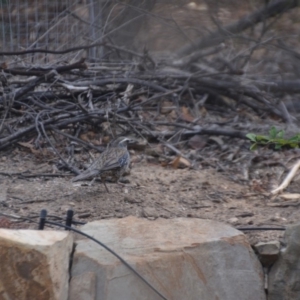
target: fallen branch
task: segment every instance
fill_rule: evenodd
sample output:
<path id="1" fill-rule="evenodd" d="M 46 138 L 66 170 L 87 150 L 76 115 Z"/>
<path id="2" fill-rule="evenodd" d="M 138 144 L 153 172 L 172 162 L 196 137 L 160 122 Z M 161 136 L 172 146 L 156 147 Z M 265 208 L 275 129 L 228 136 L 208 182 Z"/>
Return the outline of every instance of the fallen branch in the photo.
<path id="1" fill-rule="evenodd" d="M 280 186 L 270 192 L 273 194 L 276 194 L 282 191 L 288 186 L 295 176 L 297 172 L 300 167 L 300 160 L 298 160 L 294 165 L 284 180 Z"/>
<path id="2" fill-rule="evenodd" d="M 260 22 L 264 21 L 279 14 L 283 13 L 300 5 L 299 1 L 295 0 L 281 0 L 279 1 L 270 1 L 268 5 L 246 16 L 238 21 L 233 23 L 210 34 L 196 41 L 189 45 L 184 46 L 177 51 L 177 56 L 180 57 L 189 54 L 193 51 L 203 49 L 209 47 L 215 46 L 223 42 L 228 38 L 232 38 L 236 34 L 240 33 L 247 29 L 252 27 L 256 24 Z"/>

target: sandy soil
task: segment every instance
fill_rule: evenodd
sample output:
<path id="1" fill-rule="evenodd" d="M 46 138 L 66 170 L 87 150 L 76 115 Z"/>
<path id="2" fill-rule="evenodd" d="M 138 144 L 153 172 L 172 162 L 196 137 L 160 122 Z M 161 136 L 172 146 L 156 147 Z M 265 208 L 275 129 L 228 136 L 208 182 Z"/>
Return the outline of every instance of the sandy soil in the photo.
<path id="1" fill-rule="evenodd" d="M 58 177 L 28 177 L 28 175 L 38 173 L 50 173 L 54 171 L 50 163 L 40 163 L 29 154 L 25 156 L 21 153 L 8 156 L 3 156 L 0 165 L 2 175 L 6 172 L 15 175 L 9 176 L 0 175 L 0 200 L 1 212 L 30 217 L 36 220 L 41 209 L 47 209 L 49 215 L 56 216 L 57 220 L 66 216 L 66 211 L 71 208 L 75 211 L 74 219 L 83 222 L 106 218 L 120 218 L 130 215 L 151 219 L 181 217 L 211 219 L 228 223 L 235 227 L 244 226 L 270 226 L 291 224 L 299 220 L 299 209 L 298 205 L 288 206 L 276 205 L 278 199 L 261 192 L 254 192 L 248 183 L 241 183 L 233 182 L 227 175 L 210 168 L 201 168 L 201 164 L 197 169 L 174 169 L 170 166 L 163 167 L 158 163 L 150 163 L 145 160 L 141 160 L 139 155 L 133 157 L 133 163 L 130 176 L 125 177 L 125 185 L 107 183 L 110 193 L 106 192 L 105 188 L 101 182 L 96 182 L 90 187 L 87 182 L 70 182 L 72 176 Z M 260 232 L 247 232 L 251 242 L 279 239 L 282 235 L 282 231 L 264 231 Z M 11 227 L 28 227 L 27 223 L 11 224 Z"/>

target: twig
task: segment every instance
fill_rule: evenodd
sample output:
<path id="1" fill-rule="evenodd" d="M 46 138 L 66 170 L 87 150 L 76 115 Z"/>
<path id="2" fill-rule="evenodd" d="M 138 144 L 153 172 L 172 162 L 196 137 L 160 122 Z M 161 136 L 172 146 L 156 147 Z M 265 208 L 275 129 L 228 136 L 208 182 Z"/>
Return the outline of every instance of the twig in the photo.
<path id="1" fill-rule="evenodd" d="M 271 191 L 272 194 L 276 194 L 284 190 L 290 183 L 295 176 L 297 172 L 300 167 L 300 160 L 298 160 L 294 165 L 284 180 L 280 186 Z"/>
<path id="2" fill-rule="evenodd" d="M 36 69 L 35 71 L 33 67 L 31 70 L 11 69 L 2 69 L 3 72 L 14 75 L 33 76 L 40 76 L 45 75 L 48 80 L 50 80 L 49 73 L 50 71 L 54 71 L 58 73 L 62 73 L 70 71 L 74 69 L 87 69 L 87 65 L 84 63 L 86 59 L 82 58 L 77 62 L 64 66 L 59 66 L 55 68 L 50 68 Z"/>
<path id="3" fill-rule="evenodd" d="M 192 45 L 188 45 L 184 46 L 180 49 L 177 52 L 178 57 L 191 53 L 195 49 L 201 49 L 217 45 L 223 42 L 227 38 L 232 38 L 236 34 L 241 32 L 255 25 L 255 24 L 263 21 L 278 14 L 285 12 L 296 7 L 300 5 L 299 1 L 293 0 L 291 1 L 282 0 L 278 1 L 272 1 L 266 6 L 246 16 L 238 21 L 228 25 L 202 38 L 197 41 L 194 41 Z"/>
<path id="4" fill-rule="evenodd" d="M 57 150 L 49 138 L 46 132 L 42 123 L 40 122 L 39 126 L 40 125 L 44 135 L 50 145 L 57 155 L 68 169 L 77 175 L 79 175 L 81 172 L 75 167 L 66 162 L 66 161 Z"/>

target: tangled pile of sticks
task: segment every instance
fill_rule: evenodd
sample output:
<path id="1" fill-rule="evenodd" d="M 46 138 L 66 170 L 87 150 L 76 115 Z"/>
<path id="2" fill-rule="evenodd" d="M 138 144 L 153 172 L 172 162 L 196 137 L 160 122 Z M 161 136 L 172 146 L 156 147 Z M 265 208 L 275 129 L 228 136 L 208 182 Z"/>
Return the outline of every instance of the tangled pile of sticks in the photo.
<path id="1" fill-rule="evenodd" d="M 66 167 L 74 173 L 79 174 L 78 169 L 65 161 L 55 146 L 55 136 L 62 136 L 72 149 L 79 144 L 86 148 L 99 150 L 98 147 L 80 138 L 80 134 L 85 130 L 92 129 L 105 135 L 116 136 L 131 133 L 146 140 L 167 141 L 181 141 L 196 135 L 218 135 L 246 139 L 246 132 L 236 130 L 219 122 L 203 122 L 203 109 L 209 109 L 220 115 L 231 114 L 232 120 L 240 106 L 259 114 L 272 114 L 288 122 L 291 118 L 283 103 L 275 105 L 272 93 L 281 92 L 292 86 L 300 88 L 296 82 L 259 82 L 255 85 L 244 84 L 240 78 L 242 71 L 230 70 L 215 73 L 179 68 L 176 60 L 169 64 L 163 62 L 156 64 L 146 53 L 139 62 L 116 62 L 86 63 L 84 58 L 72 64 L 61 64 L 49 67 L 9 68 L 3 63 L 1 67 L 0 111 L 1 115 L 0 132 L 0 151 L 20 143 L 30 142 L 37 150 L 49 145 L 61 159 Z M 225 102 L 228 97 L 232 102 Z"/>

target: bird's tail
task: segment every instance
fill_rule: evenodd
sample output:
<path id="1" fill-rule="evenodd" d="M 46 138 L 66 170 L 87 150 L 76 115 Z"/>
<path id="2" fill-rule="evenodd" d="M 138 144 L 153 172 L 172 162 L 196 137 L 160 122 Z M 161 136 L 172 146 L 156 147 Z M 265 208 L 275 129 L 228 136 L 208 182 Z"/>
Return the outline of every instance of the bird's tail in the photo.
<path id="1" fill-rule="evenodd" d="M 87 170 L 85 171 L 72 179 L 72 183 L 73 182 L 79 181 L 92 178 L 98 175 L 99 173 L 99 171 L 97 170 Z"/>

